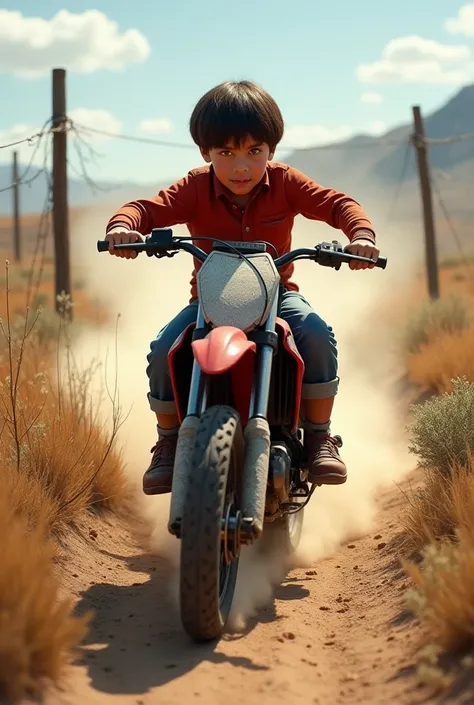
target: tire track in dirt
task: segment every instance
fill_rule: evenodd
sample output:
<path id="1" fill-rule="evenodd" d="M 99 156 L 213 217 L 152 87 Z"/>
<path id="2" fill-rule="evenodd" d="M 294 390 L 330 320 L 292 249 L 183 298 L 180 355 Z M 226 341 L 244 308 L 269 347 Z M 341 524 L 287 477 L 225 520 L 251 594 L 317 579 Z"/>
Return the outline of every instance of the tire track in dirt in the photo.
<path id="1" fill-rule="evenodd" d="M 376 525 L 371 534 L 343 546 L 333 555 L 311 568 L 293 570 L 275 591 L 274 599 L 251 620 L 243 633 L 226 635 L 218 644 L 194 646 L 182 631 L 176 601 L 168 579 L 175 568 L 164 558 L 142 552 L 125 525 L 115 520 L 91 525 L 90 537 L 72 539 L 73 561 L 65 563 L 66 587 L 78 597 L 80 611 L 92 609 L 97 613 L 78 665 L 74 667 L 63 692 L 51 694 L 48 705 L 77 705 L 85 702 L 95 705 L 130 703 L 145 705 L 158 702 L 173 705 L 189 702 L 215 704 L 240 702 L 244 694 L 248 705 L 266 705 L 278 701 L 335 705 L 396 703 L 402 705 L 426 702 L 426 693 L 416 685 L 415 650 L 421 627 L 404 614 L 403 601 L 408 582 L 399 564 L 399 517 L 405 498 L 395 485 L 379 494 Z"/>

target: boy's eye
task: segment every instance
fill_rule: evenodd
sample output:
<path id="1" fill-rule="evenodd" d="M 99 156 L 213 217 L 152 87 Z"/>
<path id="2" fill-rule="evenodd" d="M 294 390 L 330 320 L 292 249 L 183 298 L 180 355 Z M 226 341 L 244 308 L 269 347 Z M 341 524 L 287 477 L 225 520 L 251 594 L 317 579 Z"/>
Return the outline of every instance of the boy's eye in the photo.
<path id="1" fill-rule="evenodd" d="M 250 150 L 250 154 L 252 155 L 256 155 L 262 152 L 260 148 L 254 148 Z"/>
<path id="2" fill-rule="evenodd" d="M 223 156 L 232 156 L 232 152 L 229 150 L 223 150 L 219 153 Z"/>

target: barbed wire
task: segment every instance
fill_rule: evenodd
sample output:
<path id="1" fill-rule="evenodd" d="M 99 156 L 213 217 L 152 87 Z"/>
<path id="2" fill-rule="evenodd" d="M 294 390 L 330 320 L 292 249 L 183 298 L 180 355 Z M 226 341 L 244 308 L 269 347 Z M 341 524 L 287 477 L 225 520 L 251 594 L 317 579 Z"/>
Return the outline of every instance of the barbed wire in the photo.
<path id="1" fill-rule="evenodd" d="M 425 137 L 424 141 L 426 145 L 446 144 L 450 144 L 459 142 L 470 141 L 474 141 L 474 133 L 463 133 L 463 134 L 438 138 L 429 138 Z"/>
<path id="2" fill-rule="evenodd" d="M 104 136 L 110 138 L 139 143 L 182 149 L 195 149 L 198 147 L 193 143 L 182 143 L 139 136 L 122 133 L 117 133 L 87 126 L 86 126 L 76 122 L 74 124 L 77 129 L 86 133 Z"/>
<path id="3" fill-rule="evenodd" d="M 401 171 L 398 178 L 394 193 L 388 212 L 386 222 L 388 223 L 392 220 L 395 210 L 396 206 L 398 202 L 408 169 L 409 163 L 409 158 L 411 153 L 411 149 L 412 145 L 411 142 L 407 142 L 403 158 Z"/>
<path id="4" fill-rule="evenodd" d="M 96 151 L 87 138 L 94 134 L 110 138 L 163 147 L 183 149 L 195 149 L 196 145 L 112 132 L 86 126 L 65 117 L 61 124 L 53 127 L 53 118 L 48 118 L 41 129 L 28 137 L 0 145 L 0 149 L 10 148 L 23 144 L 33 145 L 33 149 L 27 165 L 15 183 L 0 189 L 0 194 L 11 190 L 19 185 L 30 185 L 43 175 L 46 181 L 47 192 L 39 219 L 31 265 L 29 272 L 27 291 L 27 305 L 30 305 L 39 289 L 42 280 L 48 236 L 51 232 L 51 216 L 53 203 L 50 161 L 52 150 L 52 139 L 55 132 L 63 131 L 71 133 L 73 149 L 78 161 L 78 167 L 68 158 L 68 168 L 87 184 L 93 193 L 113 191 L 122 187 L 119 183 L 108 186 L 104 186 L 96 182 L 90 175 L 88 166 L 93 162 L 97 164 L 97 158 L 103 156 Z M 356 140 L 304 148 L 286 147 L 292 151 L 327 150 L 391 146 L 405 146 L 402 165 L 388 213 L 387 220 L 392 217 L 406 178 L 411 150 L 416 144 L 417 136 L 410 134 L 403 139 L 386 139 Z M 431 183 L 439 205 L 467 271 L 472 276 L 467 257 L 443 197 L 433 169 L 432 168 Z M 440 138 L 425 137 L 423 141 L 425 145 L 443 145 L 470 141 L 474 141 L 474 132 Z M 39 151 L 43 147 L 44 151 L 40 168 L 33 166 Z M 36 172 L 30 176 L 32 168 L 37 168 Z"/>
<path id="5" fill-rule="evenodd" d="M 34 139 L 41 138 L 46 132 L 40 131 L 30 136 L 5 144 L 0 144 L 0 149 L 5 149 L 10 148 L 26 143 L 33 144 Z"/>
<path id="6" fill-rule="evenodd" d="M 48 164 L 52 150 L 52 135 L 48 134 L 44 142 L 42 162 L 42 166 L 38 174 L 43 175 L 46 182 L 46 194 L 43 207 L 39 218 L 32 258 L 28 274 L 26 297 L 26 307 L 28 308 L 33 302 L 40 288 L 43 277 L 45 262 L 47 242 L 48 237 L 51 232 L 51 215 L 53 204 L 53 196 L 52 179 L 48 168 Z M 38 143 L 36 153 L 39 149 L 41 143 Z M 31 164 L 34 157 L 32 157 Z"/>
<path id="7" fill-rule="evenodd" d="M 455 227 L 447 206 L 442 196 L 440 187 L 435 175 L 434 174 L 430 177 L 432 189 L 435 194 L 439 206 L 443 214 L 444 218 L 453 238 L 455 244 L 458 250 L 460 258 L 470 279 L 474 276 L 467 256 L 462 245 L 460 237 Z"/>
<path id="8" fill-rule="evenodd" d="M 369 140 L 357 140 L 308 146 L 299 146 L 295 144 L 288 144 L 280 143 L 279 147 L 287 151 L 306 151 L 314 149 L 346 149 L 370 147 L 387 145 L 393 146 L 406 144 L 407 139 L 387 139 L 375 137 Z M 112 139 L 116 139 L 152 145 L 183 149 L 191 149 L 195 150 L 198 147 L 193 143 L 182 143 L 165 140 L 122 133 L 116 133 L 75 123 L 76 127 L 87 133 L 102 135 Z"/>
<path id="9" fill-rule="evenodd" d="M 36 139 L 40 139 L 46 135 L 59 131 L 75 129 L 76 132 L 81 131 L 87 134 L 95 134 L 109 138 L 139 143 L 179 149 L 196 149 L 196 145 L 192 143 L 184 143 L 155 138 L 110 131 L 78 123 L 67 117 L 61 126 L 53 127 L 46 127 L 52 123 L 52 118 L 48 119 L 42 129 L 27 137 L 4 144 L 0 144 L 0 149 L 11 148 L 26 143 L 33 144 Z M 368 139 L 354 139 L 343 142 L 336 142 L 302 147 L 295 144 L 280 144 L 285 150 L 298 151 L 303 151 L 315 149 L 347 149 L 370 148 L 381 146 L 400 146 L 413 139 L 411 134 L 402 139 L 375 137 Z M 474 141 L 474 132 L 442 137 L 425 137 L 424 141 L 426 145 L 447 144 L 466 141 Z"/>
<path id="10" fill-rule="evenodd" d="M 95 135 L 138 143 L 178 149 L 197 149 L 195 144 L 178 142 L 109 131 L 78 123 L 66 116 L 61 124 L 53 127 L 53 117 L 47 119 L 40 130 L 27 137 L 4 144 L 0 144 L 0 150 L 27 143 L 34 146 L 27 166 L 16 182 L 0 189 L 0 194 L 11 190 L 20 185 L 29 186 L 48 170 L 48 159 L 51 149 L 46 150 L 42 166 L 31 177 L 29 175 L 34 166 L 35 158 L 45 138 L 49 139 L 55 132 L 64 131 L 73 133 L 73 148 L 79 164 L 77 168 L 69 158 L 68 167 L 89 186 L 92 192 L 111 192 L 121 188 L 122 184 L 103 186 L 92 179 L 86 165 L 100 156 L 85 137 Z M 402 139 L 378 138 L 367 140 L 359 139 L 306 147 L 300 147 L 293 145 L 284 146 L 286 150 L 301 152 L 312 150 L 342 150 L 406 145 L 401 174 L 397 181 L 397 185 L 389 215 L 392 213 L 398 199 L 407 171 L 410 149 L 419 138 L 411 133 Z M 425 137 L 423 141 L 427 146 L 449 144 L 460 142 L 474 141 L 474 133 L 464 133 L 459 135 L 455 135 L 438 138 Z"/>
<path id="11" fill-rule="evenodd" d="M 48 168 L 48 163 L 47 154 L 45 153 L 42 166 L 39 170 L 30 177 L 28 175 L 34 167 L 34 161 L 42 144 L 44 139 L 50 137 L 58 128 L 47 127 L 52 123 L 52 118 L 48 118 L 45 122 L 41 130 L 29 138 L 22 141 L 32 144 L 34 143 L 30 140 L 37 139 L 27 165 L 23 172 L 18 178 L 18 179 L 7 186 L 0 189 L 0 194 L 12 190 L 19 185 L 25 185 L 29 186 L 37 180 Z M 1 144 L 0 148 L 5 148 Z"/>
<path id="12" fill-rule="evenodd" d="M 73 123 L 70 128 L 73 136 L 73 147 L 79 162 L 79 168 L 76 168 L 68 158 L 68 164 L 73 172 L 86 183 L 94 194 L 98 192 L 111 192 L 121 188 L 121 184 L 118 183 L 110 186 L 102 186 L 92 179 L 87 170 L 87 163 L 96 159 L 97 153 L 91 146 L 82 136 L 75 123 Z M 87 149 L 89 156 L 84 153 Z"/>

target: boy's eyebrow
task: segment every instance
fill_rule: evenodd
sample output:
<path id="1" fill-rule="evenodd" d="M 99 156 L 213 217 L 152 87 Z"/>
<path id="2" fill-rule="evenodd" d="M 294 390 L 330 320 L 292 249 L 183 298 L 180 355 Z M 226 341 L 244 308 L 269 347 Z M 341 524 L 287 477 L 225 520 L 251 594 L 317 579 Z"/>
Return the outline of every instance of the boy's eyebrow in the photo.
<path id="1" fill-rule="evenodd" d="M 252 143 L 248 148 L 250 149 L 258 147 L 261 147 L 263 144 L 263 142 L 254 142 L 256 143 Z M 222 149 L 226 149 L 230 150 L 238 148 L 234 145 L 227 144 L 219 148 Z"/>

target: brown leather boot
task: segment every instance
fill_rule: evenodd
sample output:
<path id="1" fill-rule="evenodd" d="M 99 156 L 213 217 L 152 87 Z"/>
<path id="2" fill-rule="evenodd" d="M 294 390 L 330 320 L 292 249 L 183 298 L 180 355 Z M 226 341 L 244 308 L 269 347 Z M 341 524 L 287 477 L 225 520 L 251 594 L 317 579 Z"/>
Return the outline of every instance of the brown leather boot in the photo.
<path id="1" fill-rule="evenodd" d="M 177 432 L 176 434 L 161 436 L 155 446 L 151 449 L 152 457 L 150 464 L 143 477 L 143 492 L 148 495 L 164 494 L 171 492 L 175 457 L 178 438 Z"/>
<path id="2" fill-rule="evenodd" d="M 338 448 L 342 445 L 342 441 L 339 436 L 332 437 L 328 434 L 322 433 L 305 433 L 305 446 L 307 454 L 308 482 L 316 484 L 327 484 L 332 485 L 345 483 L 347 478 L 347 469 L 339 454 Z"/>

